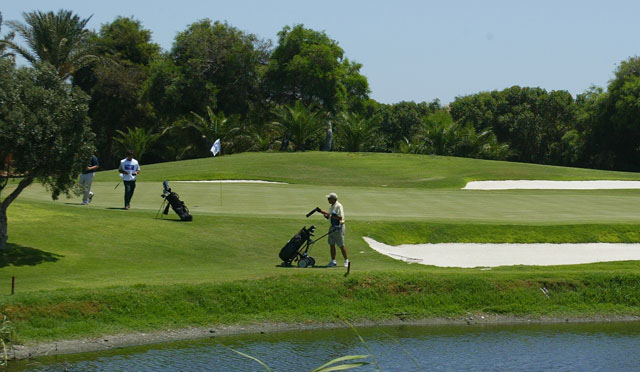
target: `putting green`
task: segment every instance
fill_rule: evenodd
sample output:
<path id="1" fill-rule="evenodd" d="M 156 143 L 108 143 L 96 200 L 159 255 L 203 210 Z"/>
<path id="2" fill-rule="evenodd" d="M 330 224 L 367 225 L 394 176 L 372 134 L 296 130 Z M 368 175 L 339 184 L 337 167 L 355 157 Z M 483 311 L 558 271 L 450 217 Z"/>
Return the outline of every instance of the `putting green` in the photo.
<path id="1" fill-rule="evenodd" d="M 245 179 L 254 180 L 280 181 L 298 185 L 357 186 L 444 189 L 461 189 L 468 181 L 492 180 L 640 180 L 640 173 L 603 171 L 599 170 L 473 159 L 437 156 L 401 154 L 367 153 L 307 152 L 303 153 L 245 153 L 215 158 L 206 158 L 148 165 L 143 164 L 140 181 Z M 115 185 L 119 178 L 116 171 L 107 171 L 98 173 L 98 181 L 111 181 Z"/>
<path id="2" fill-rule="evenodd" d="M 177 192 L 196 217 L 203 214 L 218 215 L 299 218 L 302 223 L 307 223 L 303 215 L 316 206 L 326 207 L 327 203 L 324 197 L 328 192 L 337 192 L 350 220 L 411 220 L 492 223 L 640 223 L 640 190 L 608 190 L 604 191 L 560 190 L 479 191 L 465 190 L 441 190 L 379 187 L 341 187 L 297 185 L 171 183 L 172 189 Z M 63 206 L 74 206 L 96 209 L 121 208 L 123 204 L 123 187 L 114 190 L 115 183 L 94 182 L 92 189 L 96 196 L 88 207 L 79 205 L 80 198 L 70 199 L 63 198 L 53 203 Z M 144 182 L 138 181 L 131 208 L 141 210 L 158 210 L 161 203 L 162 184 L 158 182 Z M 49 201 L 51 196 L 40 186 L 34 185 L 23 192 L 22 200 Z"/>

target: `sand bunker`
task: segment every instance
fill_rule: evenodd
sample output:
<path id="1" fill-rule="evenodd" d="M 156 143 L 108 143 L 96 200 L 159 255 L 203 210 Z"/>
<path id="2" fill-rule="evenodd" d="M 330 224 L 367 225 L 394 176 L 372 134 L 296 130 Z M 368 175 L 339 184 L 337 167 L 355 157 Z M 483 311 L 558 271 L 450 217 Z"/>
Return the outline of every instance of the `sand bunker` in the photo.
<path id="1" fill-rule="evenodd" d="M 288 184 L 284 182 L 267 181 L 261 180 L 194 180 L 192 181 L 171 181 L 172 183 L 176 182 L 183 183 L 250 183 L 271 184 Z"/>
<path id="2" fill-rule="evenodd" d="M 585 181 L 562 181 L 528 180 L 506 180 L 502 181 L 476 181 L 470 182 L 462 189 L 473 190 L 499 190 L 522 189 L 543 189 L 566 190 L 586 190 L 609 189 L 640 189 L 640 181 L 625 181 L 607 180 Z"/>
<path id="3" fill-rule="evenodd" d="M 458 267 L 465 268 L 507 266 L 514 265 L 538 265 L 542 266 L 580 264 L 600 262 L 635 260 L 640 260 L 640 244 L 604 243 L 562 244 L 498 244 L 452 243 L 423 244 L 392 246 L 364 237 L 371 248 L 390 257 L 408 262 L 443 267 Z"/>

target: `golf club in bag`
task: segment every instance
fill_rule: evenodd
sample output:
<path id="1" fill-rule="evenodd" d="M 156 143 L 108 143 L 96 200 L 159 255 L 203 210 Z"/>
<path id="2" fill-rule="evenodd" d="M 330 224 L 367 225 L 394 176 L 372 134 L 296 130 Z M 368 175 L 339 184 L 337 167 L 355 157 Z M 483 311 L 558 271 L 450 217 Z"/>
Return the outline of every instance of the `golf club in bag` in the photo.
<path id="1" fill-rule="evenodd" d="M 193 217 L 190 215 L 189 211 L 184 202 L 179 199 L 179 195 L 171 190 L 171 189 L 168 185 L 168 181 L 165 180 L 163 183 L 164 190 L 161 196 L 164 199 L 159 210 L 156 215 L 156 219 L 160 211 L 164 208 L 162 214 L 167 215 L 170 207 L 174 210 L 175 213 L 179 216 L 181 221 L 192 221 Z"/>

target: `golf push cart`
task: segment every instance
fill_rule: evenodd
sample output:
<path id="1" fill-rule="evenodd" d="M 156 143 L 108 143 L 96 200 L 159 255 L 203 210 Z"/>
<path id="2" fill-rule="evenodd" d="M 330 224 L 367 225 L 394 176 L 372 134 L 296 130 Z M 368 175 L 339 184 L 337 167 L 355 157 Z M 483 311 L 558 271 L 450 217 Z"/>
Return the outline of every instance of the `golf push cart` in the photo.
<path id="1" fill-rule="evenodd" d="M 315 240 L 312 239 L 316 227 L 312 225 L 308 228 L 304 227 L 295 235 L 290 240 L 281 250 L 279 254 L 280 259 L 283 261 L 282 266 L 286 266 L 289 267 L 294 265 L 292 263 L 297 262 L 297 266 L 302 268 L 309 267 L 313 267 L 315 264 L 315 259 L 308 254 L 310 246 L 314 244 L 318 240 L 327 235 L 328 233 Z"/>
<path id="2" fill-rule="evenodd" d="M 304 227 L 295 235 L 288 242 L 281 250 L 279 254 L 280 259 L 283 261 L 282 266 L 291 267 L 293 262 L 297 262 L 297 266 L 302 268 L 309 267 L 313 267 L 315 264 L 315 259 L 308 254 L 310 246 L 314 244 L 315 242 L 328 235 L 328 233 L 314 240 L 313 238 L 316 227 L 313 225 L 308 228 Z M 305 216 L 310 217 L 313 213 L 320 211 L 320 208 L 315 208 Z"/>

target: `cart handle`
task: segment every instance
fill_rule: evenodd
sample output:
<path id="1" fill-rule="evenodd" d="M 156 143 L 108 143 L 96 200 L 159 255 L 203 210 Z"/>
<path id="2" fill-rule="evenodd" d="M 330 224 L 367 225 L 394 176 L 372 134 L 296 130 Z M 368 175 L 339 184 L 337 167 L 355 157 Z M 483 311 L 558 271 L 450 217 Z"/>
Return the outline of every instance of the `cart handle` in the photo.
<path id="1" fill-rule="evenodd" d="M 321 236 L 316 239 L 310 239 L 310 245 L 315 243 L 317 241 L 327 236 L 331 232 L 327 232 L 327 233 Z"/>

